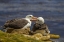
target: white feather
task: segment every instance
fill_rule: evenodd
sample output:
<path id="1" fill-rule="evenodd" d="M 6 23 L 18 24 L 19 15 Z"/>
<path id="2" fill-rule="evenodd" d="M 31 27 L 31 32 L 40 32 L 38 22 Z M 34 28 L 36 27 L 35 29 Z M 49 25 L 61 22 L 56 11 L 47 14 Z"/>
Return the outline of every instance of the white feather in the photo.
<path id="1" fill-rule="evenodd" d="M 24 18 L 28 21 L 27 25 L 26 25 L 21 29 L 28 28 L 31 26 L 31 22 L 28 18 Z"/>

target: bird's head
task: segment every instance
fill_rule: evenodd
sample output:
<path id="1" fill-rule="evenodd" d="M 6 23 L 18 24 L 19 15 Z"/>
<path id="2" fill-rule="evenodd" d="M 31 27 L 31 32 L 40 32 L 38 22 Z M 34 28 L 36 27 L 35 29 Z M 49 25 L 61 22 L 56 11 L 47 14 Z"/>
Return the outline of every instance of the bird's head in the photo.
<path id="1" fill-rule="evenodd" d="M 42 17 L 38 17 L 36 23 L 40 24 L 44 24 L 44 18 Z"/>
<path id="2" fill-rule="evenodd" d="M 32 21 L 36 21 L 37 19 L 38 18 L 32 15 L 28 15 L 25 17 Z"/>

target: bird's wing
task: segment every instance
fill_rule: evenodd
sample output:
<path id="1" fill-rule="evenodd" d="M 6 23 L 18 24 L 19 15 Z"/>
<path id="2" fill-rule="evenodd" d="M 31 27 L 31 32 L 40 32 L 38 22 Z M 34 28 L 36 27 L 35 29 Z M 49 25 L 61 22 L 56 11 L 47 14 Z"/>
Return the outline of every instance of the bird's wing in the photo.
<path id="1" fill-rule="evenodd" d="M 36 23 L 33 25 L 32 31 L 37 31 L 35 30 L 39 29 L 40 25 Z"/>
<path id="2" fill-rule="evenodd" d="M 17 20 L 18 19 L 14 19 L 6 21 L 3 27 L 5 30 L 9 25 L 9 24 Z"/>
<path id="3" fill-rule="evenodd" d="M 9 27 L 16 29 L 22 28 L 29 22 L 27 20 L 23 19 L 19 19 L 15 21 L 9 23 L 8 26 Z"/>

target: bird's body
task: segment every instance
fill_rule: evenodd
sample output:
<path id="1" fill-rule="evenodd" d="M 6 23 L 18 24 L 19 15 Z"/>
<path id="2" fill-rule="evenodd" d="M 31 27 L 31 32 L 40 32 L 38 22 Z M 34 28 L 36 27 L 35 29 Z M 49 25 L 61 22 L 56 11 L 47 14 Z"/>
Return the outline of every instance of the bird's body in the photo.
<path id="1" fill-rule="evenodd" d="M 30 21 L 32 20 L 36 20 L 38 18 L 33 16 L 34 15 L 28 15 L 24 18 L 16 19 L 9 20 L 4 24 L 3 28 L 7 30 L 6 31 L 11 28 L 12 29 L 19 29 L 30 28 L 32 22 Z"/>
<path id="2" fill-rule="evenodd" d="M 44 23 L 45 24 L 39 24 L 35 23 L 32 29 L 32 31 L 40 30 L 44 29 L 42 30 L 46 30 L 48 26 Z"/>
<path id="3" fill-rule="evenodd" d="M 33 27 L 31 32 L 35 34 L 36 33 L 40 33 L 44 35 L 46 35 L 50 33 L 47 25 L 44 23 L 44 19 L 39 17 Z"/>
<path id="4" fill-rule="evenodd" d="M 26 25 L 28 24 L 26 23 L 30 23 L 26 20 L 24 19 L 15 19 L 7 21 L 4 25 L 4 28 L 10 27 L 11 28 L 18 29 L 22 28 Z"/>
<path id="5" fill-rule="evenodd" d="M 48 26 L 44 23 L 45 24 L 39 24 L 35 23 L 32 29 L 33 33 L 35 34 L 36 33 L 40 33 L 44 35 L 49 34 Z"/>

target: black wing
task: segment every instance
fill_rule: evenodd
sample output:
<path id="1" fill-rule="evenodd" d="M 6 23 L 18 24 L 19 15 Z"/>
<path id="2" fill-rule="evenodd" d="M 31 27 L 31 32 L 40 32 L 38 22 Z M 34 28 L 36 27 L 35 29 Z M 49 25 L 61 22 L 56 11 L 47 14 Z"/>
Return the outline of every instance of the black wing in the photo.
<path id="1" fill-rule="evenodd" d="M 5 28 L 10 27 L 10 28 L 19 29 L 24 27 L 28 22 L 27 20 L 23 19 L 13 19 L 15 20 L 10 20 L 6 22 L 4 26 Z"/>
<path id="2" fill-rule="evenodd" d="M 37 23 L 36 22 L 33 26 L 32 31 L 35 31 L 39 29 L 40 27 L 41 26 Z"/>

